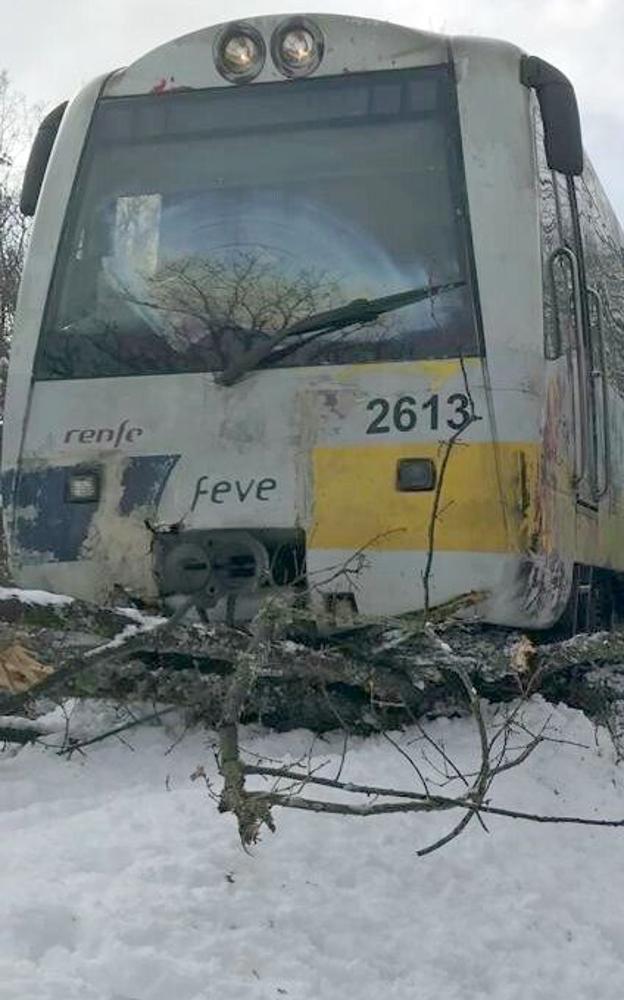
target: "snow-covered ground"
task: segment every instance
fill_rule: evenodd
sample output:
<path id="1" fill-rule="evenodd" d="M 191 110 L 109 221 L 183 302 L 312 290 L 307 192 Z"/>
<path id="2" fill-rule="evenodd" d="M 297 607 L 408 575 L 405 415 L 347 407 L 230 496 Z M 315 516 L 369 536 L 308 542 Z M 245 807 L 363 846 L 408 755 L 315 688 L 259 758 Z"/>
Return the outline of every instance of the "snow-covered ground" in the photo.
<path id="1" fill-rule="evenodd" d="M 215 770 L 209 735 L 193 730 L 172 748 L 180 729 L 146 726 L 66 759 L 37 747 L 0 755 L 0 1000 L 346 1000 L 620 1000 L 624 994 L 624 830 L 542 826 L 491 817 L 489 836 L 475 823 L 448 847 L 421 860 L 414 853 L 446 830 L 457 817 L 416 815 L 350 819 L 282 810 L 275 813 L 278 827 L 247 856 L 239 846 L 232 817 L 219 815 L 202 780 L 189 780 L 200 763 L 211 776 Z M 534 811 L 602 817 L 624 816 L 624 765 L 617 767 L 608 740 L 575 711 L 554 709 L 553 733 L 586 746 L 544 744 L 523 767 L 500 776 L 492 797 L 496 804 Z M 343 778 L 414 786 L 414 772 L 384 739 L 353 742 Z M 461 765 L 474 763 L 475 733 L 469 720 L 436 720 L 428 729 Z M 310 746 L 309 733 L 276 735 L 257 728 L 244 732 L 244 747 L 260 755 L 297 757 Z M 343 743 L 338 737 L 315 742 L 314 758 L 330 760 L 329 775 L 338 768 Z M 531 708 L 533 725 L 552 709 L 537 700 Z M 415 730 L 397 736 L 417 751 Z M 83 710 L 82 729 L 102 724 Z"/>
<path id="2" fill-rule="evenodd" d="M 68 595 L 55 594 L 49 591 L 31 590 L 25 590 L 21 588 L 11 588 L 0 586 L 0 601 L 11 600 L 17 600 L 26 604 L 45 606 L 67 606 L 73 603 L 74 599 Z"/>

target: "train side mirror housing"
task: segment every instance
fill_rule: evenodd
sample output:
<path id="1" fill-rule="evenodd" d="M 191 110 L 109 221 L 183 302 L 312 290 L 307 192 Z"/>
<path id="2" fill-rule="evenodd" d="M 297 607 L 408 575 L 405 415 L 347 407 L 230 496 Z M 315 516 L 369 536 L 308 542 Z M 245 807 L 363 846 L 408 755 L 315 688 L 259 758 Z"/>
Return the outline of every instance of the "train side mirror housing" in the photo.
<path id="1" fill-rule="evenodd" d="M 552 65 L 537 57 L 522 56 L 520 77 L 522 84 L 535 90 L 538 99 L 544 127 L 544 140 L 547 163 L 550 169 L 569 176 L 578 176 L 582 174 L 584 161 L 580 120 L 574 88 L 566 76 Z"/>
<path id="2" fill-rule="evenodd" d="M 34 215 L 48 161 L 68 102 L 64 102 L 59 105 L 44 118 L 39 127 L 32 146 L 24 175 L 20 198 L 20 209 L 23 215 L 29 217 Z"/>

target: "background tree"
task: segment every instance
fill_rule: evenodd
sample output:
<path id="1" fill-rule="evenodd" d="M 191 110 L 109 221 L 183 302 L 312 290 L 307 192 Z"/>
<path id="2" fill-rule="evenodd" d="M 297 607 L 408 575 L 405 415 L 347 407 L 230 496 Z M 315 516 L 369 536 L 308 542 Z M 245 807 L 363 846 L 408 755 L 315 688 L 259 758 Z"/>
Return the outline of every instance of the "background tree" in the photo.
<path id="1" fill-rule="evenodd" d="M 28 231 L 28 223 L 19 210 L 19 194 L 21 183 L 21 175 L 30 140 L 41 109 L 29 105 L 23 95 L 13 89 L 6 71 L 0 71 L 0 405 L 3 401 L 6 370 L 10 342 L 13 326 L 19 281 L 24 258 Z"/>

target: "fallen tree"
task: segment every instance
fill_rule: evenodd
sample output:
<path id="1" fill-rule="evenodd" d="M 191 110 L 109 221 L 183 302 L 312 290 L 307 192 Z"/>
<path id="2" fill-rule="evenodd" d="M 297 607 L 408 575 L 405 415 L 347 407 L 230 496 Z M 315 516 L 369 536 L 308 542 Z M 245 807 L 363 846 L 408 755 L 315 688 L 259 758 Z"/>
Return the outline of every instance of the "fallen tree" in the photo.
<path id="1" fill-rule="evenodd" d="M 597 667 L 609 668 L 609 677 L 619 674 L 624 655 L 624 632 L 597 633 L 539 645 L 518 633 L 448 620 L 431 626 L 418 617 L 366 623 L 320 636 L 305 617 L 294 618 L 286 608 L 269 604 L 262 615 L 262 662 L 257 655 L 253 681 L 240 708 L 244 719 L 259 718 L 280 729 L 303 725 L 318 731 L 347 723 L 359 732 L 378 728 L 380 720 L 399 723 L 437 711 L 465 710 L 465 692 L 454 668 L 459 664 L 481 697 L 502 702 L 536 693 L 582 708 L 602 723 L 604 713 L 619 701 L 618 693 L 605 691 Z M 170 618 L 149 617 L 129 609 L 106 609 L 75 600 L 42 607 L 12 597 L 0 599 L 0 650 L 20 649 L 46 668 L 45 676 L 20 691 L 0 690 L 0 715 L 14 714 L 43 696 L 85 695 L 175 704 L 197 711 L 208 724 L 216 724 L 241 656 L 259 643 L 253 629 L 185 623 L 186 608 Z"/>
<path id="2" fill-rule="evenodd" d="M 461 811 L 461 817 L 446 835 L 420 852 L 424 854 L 449 842 L 475 818 L 483 825 L 489 813 L 542 822 L 578 822 L 619 827 L 624 821 L 541 815 L 502 810 L 491 803 L 490 792 L 497 775 L 521 765 L 540 745 L 552 739 L 547 730 L 532 732 L 524 724 L 523 711 L 533 694 L 583 708 L 597 724 L 606 725 L 620 754 L 619 725 L 624 653 L 624 632 L 601 633 L 540 645 L 522 635 L 447 619 L 433 624 L 418 616 L 360 624 L 321 636 L 305 616 L 270 601 L 248 629 L 186 622 L 187 606 L 168 619 L 145 616 L 131 609 L 102 609 L 76 601 L 33 606 L 13 592 L 0 601 L 0 656 L 29 668 L 32 683 L 0 693 L 0 736 L 11 743 L 27 743 L 50 735 L 36 726 L 37 705 L 74 696 L 139 702 L 148 709 L 97 735 L 81 740 L 68 733 L 58 753 L 72 753 L 171 711 L 171 705 L 185 712 L 188 724 L 202 723 L 215 732 L 222 787 L 219 793 L 209 788 L 221 811 L 235 814 L 242 844 L 254 844 L 263 826 L 275 829 L 273 810 L 277 807 L 362 817 L 398 812 Z M 346 783 L 337 775 L 329 779 L 304 762 L 250 762 L 240 750 L 239 726 L 255 719 L 279 729 L 304 726 L 315 732 L 340 729 L 344 735 L 346 756 L 348 741 L 354 733 L 381 733 L 410 764 L 418 787 L 401 789 Z M 474 719 L 480 762 L 473 774 L 464 774 L 427 733 L 425 719 L 434 714 L 463 714 Z M 442 772 L 451 792 L 436 791 L 421 762 L 399 745 L 393 733 L 406 724 L 417 727 L 429 754 L 422 758 Z M 487 722 L 483 700 L 506 706 L 494 727 Z M 309 793 L 320 788 L 335 795 L 328 800 Z M 255 778 L 271 782 L 269 789 L 253 786 Z"/>

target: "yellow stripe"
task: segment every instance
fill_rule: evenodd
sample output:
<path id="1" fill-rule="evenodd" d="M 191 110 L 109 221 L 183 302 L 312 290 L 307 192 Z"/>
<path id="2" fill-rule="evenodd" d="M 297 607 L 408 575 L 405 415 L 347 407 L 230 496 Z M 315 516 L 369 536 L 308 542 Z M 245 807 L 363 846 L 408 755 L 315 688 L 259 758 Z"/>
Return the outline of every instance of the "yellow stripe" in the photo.
<path id="1" fill-rule="evenodd" d="M 332 377 L 337 383 L 351 382 L 355 376 L 359 381 L 363 378 L 375 378 L 415 376 L 426 381 L 431 393 L 440 391 L 446 383 L 458 377 L 463 380 L 463 373 L 476 374 L 481 370 L 482 358 L 465 358 L 463 364 L 457 359 L 439 359 L 412 361 L 371 362 L 366 364 L 359 364 L 337 368 L 332 373 Z"/>
<path id="2" fill-rule="evenodd" d="M 309 548 L 357 550 L 364 547 L 380 551 L 427 550 L 429 529 L 434 505 L 434 492 L 416 493 L 397 492 L 396 471 L 399 458 L 431 458 L 440 470 L 446 444 L 414 443 L 340 447 L 318 447 L 313 452 L 314 502 L 312 523 L 308 538 Z M 441 551 L 515 552 L 525 549 L 533 522 L 533 506 L 536 492 L 539 446 L 535 443 L 502 443 L 495 448 L 491 442 L 463 444 L 458 441 L 451 451 L 443 481 L 436 520 L 435 549 Z M 499 462 L 499 477 L 494 463 Z"/>

